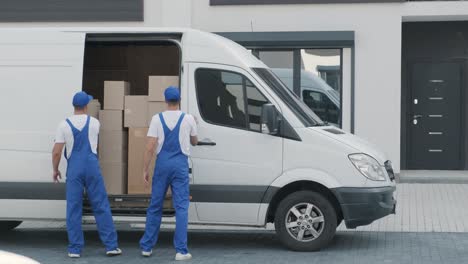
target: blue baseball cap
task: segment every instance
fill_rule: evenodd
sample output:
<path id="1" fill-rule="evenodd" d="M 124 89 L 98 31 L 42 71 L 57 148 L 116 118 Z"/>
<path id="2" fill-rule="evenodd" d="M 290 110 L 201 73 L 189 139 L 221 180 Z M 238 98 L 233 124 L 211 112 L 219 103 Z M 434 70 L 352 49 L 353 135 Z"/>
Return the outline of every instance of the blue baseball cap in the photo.
<path id="1" fill-rule="evenodd" d="M 174 86 L 168 86 L 170 87 L 166 88 L 164 94 L 166 103 L 168 101 L 180 101 L 180 93 L 178 88 Z"/>
<path id="2" fill-rule="evenodd" d="M 72 104 L 76 107 L 83 107 L 87 105 L 92 99 L 93 101 L 93 97 L 89 95 L 85 92 L 81 91 L 82 92 L 78 92 L 74 95 Z"/>

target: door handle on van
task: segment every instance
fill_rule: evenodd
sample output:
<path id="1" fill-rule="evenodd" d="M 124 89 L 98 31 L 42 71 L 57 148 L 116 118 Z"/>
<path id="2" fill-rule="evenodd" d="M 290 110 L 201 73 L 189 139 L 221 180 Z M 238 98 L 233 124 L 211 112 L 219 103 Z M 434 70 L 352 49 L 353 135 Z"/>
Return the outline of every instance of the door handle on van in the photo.
<path id="1" fill-rule="evenodd" d="M 216 142 L 208 141 L 208 140 L 206 141 L 199 141 L 197 144 L 197 146 L 216 146 Z"/>

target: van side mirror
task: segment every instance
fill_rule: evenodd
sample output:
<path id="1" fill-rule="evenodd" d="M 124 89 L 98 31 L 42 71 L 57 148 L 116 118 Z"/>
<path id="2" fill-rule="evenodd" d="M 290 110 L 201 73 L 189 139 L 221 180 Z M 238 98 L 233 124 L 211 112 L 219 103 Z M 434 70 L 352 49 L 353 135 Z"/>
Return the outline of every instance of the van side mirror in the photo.
<path id="1" fill-rule="evenodd" d="M 262 105 L 261 114 L 261 132 L 265 134 L 276 135 L 280 134 L 280 117 L 276 108 L 273 104 L 267 103 L 269 104 L 266 104 Z"/>

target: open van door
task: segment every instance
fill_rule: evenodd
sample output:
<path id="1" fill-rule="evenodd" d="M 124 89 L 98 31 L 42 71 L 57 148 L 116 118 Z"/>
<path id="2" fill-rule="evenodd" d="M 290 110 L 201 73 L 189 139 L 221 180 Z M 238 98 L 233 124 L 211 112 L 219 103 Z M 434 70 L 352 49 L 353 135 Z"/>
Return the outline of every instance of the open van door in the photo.
<path id="1" fill-rule="evenodd" d="M 85 34 L 81 32 L 67 32 L 36 30 L 7 29 L 1 30 L 0 47 L 0 89 L 2 93 L 0 100 L 2 119 L 0 123 L 0 209 L 0 219 L 49 218 L 65 219 L 65 189 L 64 184 L 53 185 L 51 170 L 51 151 L 54 140 L 55 130 L 60 121 L 72 114 L 71 99 L 74 93 L 81 90 Z M 61 168 L 64 177 L 65 168 Z"/>

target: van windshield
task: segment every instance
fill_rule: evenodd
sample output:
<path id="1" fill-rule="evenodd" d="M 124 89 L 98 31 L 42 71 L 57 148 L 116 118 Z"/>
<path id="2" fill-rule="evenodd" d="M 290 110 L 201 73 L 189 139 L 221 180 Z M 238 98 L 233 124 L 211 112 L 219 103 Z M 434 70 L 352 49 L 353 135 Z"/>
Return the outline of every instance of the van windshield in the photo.
<path id="1" fill-rule="evenodd" d="M 306 127 L 326 125 L 309 107 L 308 107 L 291 91 L 281 81 L 270 69 L 266 68 L 252 68 L 258 75 L 283 101 L 295 114 Z"/>

